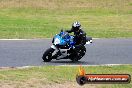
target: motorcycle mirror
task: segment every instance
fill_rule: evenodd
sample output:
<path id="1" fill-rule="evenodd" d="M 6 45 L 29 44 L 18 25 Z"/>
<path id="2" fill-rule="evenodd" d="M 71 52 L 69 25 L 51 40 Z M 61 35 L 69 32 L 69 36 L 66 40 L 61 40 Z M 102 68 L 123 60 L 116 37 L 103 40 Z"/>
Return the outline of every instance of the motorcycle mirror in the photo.
<path id="1" fill-rule="evenodd" d="M 63 29 L 61 29 L 61 32 L 63 32 Z"/>

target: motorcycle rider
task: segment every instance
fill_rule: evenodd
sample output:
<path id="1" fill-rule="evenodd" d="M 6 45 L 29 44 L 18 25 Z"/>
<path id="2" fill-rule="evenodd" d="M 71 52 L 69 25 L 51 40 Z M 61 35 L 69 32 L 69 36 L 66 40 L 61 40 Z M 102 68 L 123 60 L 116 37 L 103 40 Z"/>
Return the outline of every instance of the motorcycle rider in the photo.
<path id="1" fill-rule="evenodd" d="M 72 28 L 70 30 L 66 30 L 66 32 L 70 33 L 74 32 L 75 37 L 74 35 L 74 41 L 76 41 L 75 45 L 69 50 L 73 53 L 68 57 L 72 58 L 71 57 L 73 58 L 74 56 L 74 60 L 71 61 L 78 61 L 79 57 L 81 60 L 81 57 L 79 56 L 84 56 L 85 54 L 85 52 L 81 52 L 82 55 L 77 55 L 79 54 L 77 53 L 81 50 L 80 49 L 84 51 L 85 51 L 85 47 L 84 46 L 86 43 L 86 33 L 82 30 L 80 22 L 77 21 L 72 24 Z M 57 54 L 53 56 L 56 58 L 58 57 L 56 56 L 61 56 L 61 54 L 60 50 L 56 53 Z"/>
<path id="2" fill-rule="evenodd" d="M 70 33 L 74 32 L 74 36 L 75 34 L 74 39 L 76 42 L 76 43 L 74 47 L 75 49 L 79 49 L 80 48 L 86 44 L 86 33 L 82 30 L 80 22 L 77 21 L 72 24 L 72 28 L 70 30 L 66 30 L 66 32 Z"/>

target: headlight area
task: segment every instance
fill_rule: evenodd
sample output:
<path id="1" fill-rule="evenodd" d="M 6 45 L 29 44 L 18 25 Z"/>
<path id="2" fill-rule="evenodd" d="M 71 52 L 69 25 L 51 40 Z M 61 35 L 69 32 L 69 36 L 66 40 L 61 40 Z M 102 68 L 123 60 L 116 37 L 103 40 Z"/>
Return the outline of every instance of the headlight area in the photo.
<path id="1" fill-rule="evenodd" d="M 60 43 L 60 39 L 59 38 L 55 38 L 54 41 L 54 43 L 55 45 Z"/>

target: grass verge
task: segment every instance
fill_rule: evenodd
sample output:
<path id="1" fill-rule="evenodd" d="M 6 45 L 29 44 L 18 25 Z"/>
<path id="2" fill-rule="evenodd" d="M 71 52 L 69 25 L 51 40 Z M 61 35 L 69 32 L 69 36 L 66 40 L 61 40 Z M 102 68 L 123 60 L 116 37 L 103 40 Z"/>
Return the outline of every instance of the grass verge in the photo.
<path id="1" fill-rule="evenodd" d="M 79 0 L 30 0 L 0 0 L 0 38 L 50 38 L 60 31 L 61 28 L 70 29 L 72 22 L 76 21 L 77 20 L 81 22 L 84 29 L 87 33 L 89 36 L 102 38 L 106 38 L 127 37 L 132 37 L 132 4 L 131 0 Z"/>
<path id="2" fill-rule="evenodd" d="M 51 88 L 56 86 L 57 88 L 61 86 L 61 88 L 68 88 L 68 85 L 74 87 L 79 87 L 79 86 L 76 82 L 75 78 L 77 73 L 78 73 L 79 66 L 72 67 L 68 66 L 43 66 L 41 67 L 34 67 L 22 69 L 13 68 L 11 69 L 0 69 L 0 87 L 3 88 L 6 86 L 6 87 L 11 88 L 46 88 Z M 132 65 L 122 65 L 118 66 L 86 66 L 83 68 L 87 71 L 85 72 L 88 73 L 93 74 L 91 73 L 98 74 L 113 74 L 111 73 L 118 74 L 127 74 L 125 73 L 132 75 Z M 131 88 L 132 84 L 132 82 L 129 84 L 95 84 L 87 84 L 81 87 L 84 88 L 88 88 L 86 87 L 90 86 L 90 88 Z"/>

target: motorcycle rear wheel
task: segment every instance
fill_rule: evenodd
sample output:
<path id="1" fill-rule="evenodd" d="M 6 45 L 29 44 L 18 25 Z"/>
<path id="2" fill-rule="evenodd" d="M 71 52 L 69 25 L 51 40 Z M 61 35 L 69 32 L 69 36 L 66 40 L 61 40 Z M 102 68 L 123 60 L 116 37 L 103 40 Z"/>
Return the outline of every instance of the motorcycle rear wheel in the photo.
<path id="1" fill-rule="evenodd" d="M 79 56 L 78 60 L 79 60 L 85 55 L 86 51 L 86 49 L 84 45 L 83 47 L 81 47 L 79 51 L 77 52 L 79 52 Z"/>
<path id="2" fill-rule="evenodd" d="M 75 49 L 70 52 L 72 52 L 70 56 L 70 59 L 73 61 L 71 62 L 76 62 L 82 58 L 85 54 L 86 53 L 86 49 L 85 46 L 80 47 L 79 49 Z"/>
<path id="3" fill-rule="evenodd" d="M 76 52 L 78 52 L 76 50 L 72 50 L 69 52 L 71 52 L 69 56 L 69 59 L 73 61 L 71 62 L 77 62 L 79 60 L 78 56 Z"/>

